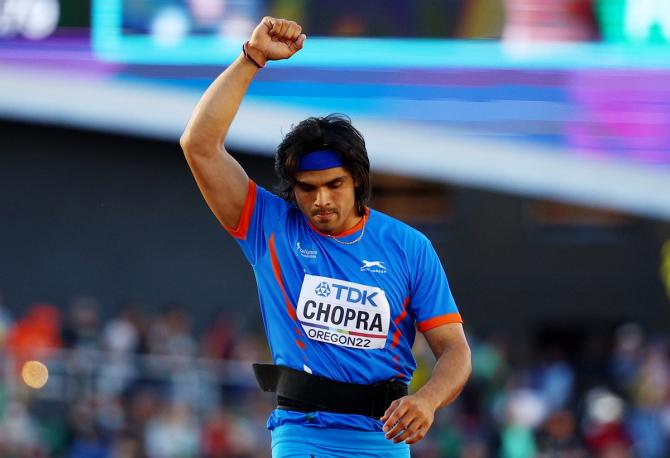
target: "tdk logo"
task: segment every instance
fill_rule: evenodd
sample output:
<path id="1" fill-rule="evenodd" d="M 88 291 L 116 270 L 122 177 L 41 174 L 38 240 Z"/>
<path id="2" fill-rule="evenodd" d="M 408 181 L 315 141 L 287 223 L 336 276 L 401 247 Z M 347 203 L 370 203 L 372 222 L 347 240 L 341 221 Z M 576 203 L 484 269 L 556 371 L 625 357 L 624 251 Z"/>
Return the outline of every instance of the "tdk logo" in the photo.
<path id="1" fill-rule="evenodd" d="M 373 299 L 379 293 L 374 291 L 371 295 L 367 290 L 360 290 L 356 288 L 334 283 L 331 286 L 337 290 L 336 297 L 337 300 L 345 300 L 350 303 L 359 303 L 362 305 L 371 305 L 377 308 L 378 306 Z"/>
<path id="2" fill-rule="evenodd" d="M 326 297 L 330 296 L 331 292 L 330 286 L 325 282 L 320 282 L 315 289 L 316 296 L 317 295 L 321 297 Z"/>
<path id="3" fill-rule="evenodd" d="M 375 296 L 377 296 L 378 292 L 370 292 L 366 290 L 362 290 L 352 287 L 335 283 L 329 284 L 326 282 L 321 282 L 316 287 L 314 291 L 317 296 L 324 297 L 329 297 L 332 291 L 331 287 L 336 290 L 336 300 L 345 301 L 349 303 L 374 306 L 375 307 L 379 307 L 374 301 Z"/>

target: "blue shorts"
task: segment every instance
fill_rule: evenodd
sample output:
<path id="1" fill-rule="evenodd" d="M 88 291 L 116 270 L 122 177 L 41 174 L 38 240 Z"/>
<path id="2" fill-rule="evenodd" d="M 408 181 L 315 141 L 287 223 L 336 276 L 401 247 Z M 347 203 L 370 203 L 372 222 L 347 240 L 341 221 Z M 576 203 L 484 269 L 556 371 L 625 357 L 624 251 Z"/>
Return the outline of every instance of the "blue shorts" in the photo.
<path id="1" fill-rule="evenodd" d="M 326 428 L 319 428 L 287 424 L 276 427 L 271 433 L 272 439 L 272 458 L 349 458 L 353 457 L 370 458 L 410 458 L 410 446 L 403 442 L 395 444 L 390 440 L 386 439 L 383 432 L 374 432 Z"/>

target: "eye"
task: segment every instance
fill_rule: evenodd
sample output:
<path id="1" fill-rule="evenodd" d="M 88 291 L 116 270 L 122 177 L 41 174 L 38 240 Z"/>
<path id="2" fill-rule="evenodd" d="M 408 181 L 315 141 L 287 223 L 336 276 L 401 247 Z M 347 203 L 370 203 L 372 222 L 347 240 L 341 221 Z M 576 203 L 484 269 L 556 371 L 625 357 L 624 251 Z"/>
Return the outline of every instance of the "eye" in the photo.
<path id="1" fill-rule="evenodd" d="M 337 182 L 330 183 L 329 186 L 331 189 L 340 188 L 343 182 L 341 181 L 335 181 Z"/>
<path id="2" fill-rule="evenodd" d="M 297 189 L 303 192 L 309 192 L 314 190 L 314 186 L 304 183 L 297 183 L 296 186 Z"/>

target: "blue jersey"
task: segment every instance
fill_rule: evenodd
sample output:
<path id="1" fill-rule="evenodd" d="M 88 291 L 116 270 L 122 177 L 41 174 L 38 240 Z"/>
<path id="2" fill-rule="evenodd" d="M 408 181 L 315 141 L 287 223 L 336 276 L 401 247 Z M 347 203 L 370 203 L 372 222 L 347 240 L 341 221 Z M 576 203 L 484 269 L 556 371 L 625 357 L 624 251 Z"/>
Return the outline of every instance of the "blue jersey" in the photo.
<path id="1" fill-rule="evenodd" d="M 238 228 L 226 228 L 237 240 L 255 273 L 265 331 L 274 363 L 344 382 L 367 384 L 393 379 L 409 383 L 416 366 L 411 350 L 416 330 L 425 331 L 444 324 L 463 322 L 453 299 L 442 265 L 429 240 L 420 232 L 389 216 L 371 209 L 358 226 L 337 236 L 337 240 L 318 231 L 295 205 L 272 194 L 250 180 L 246 200 Z M 317 426 L 381 432 L 381 422 L 370 417 L 319 412 L 309 414 L 276 409 L 267 421 L 270 429 L 283 424 L 307 424 Z M 352 244 L 341 243 L 357 240 L 364 229 L 363 238 Z"/>

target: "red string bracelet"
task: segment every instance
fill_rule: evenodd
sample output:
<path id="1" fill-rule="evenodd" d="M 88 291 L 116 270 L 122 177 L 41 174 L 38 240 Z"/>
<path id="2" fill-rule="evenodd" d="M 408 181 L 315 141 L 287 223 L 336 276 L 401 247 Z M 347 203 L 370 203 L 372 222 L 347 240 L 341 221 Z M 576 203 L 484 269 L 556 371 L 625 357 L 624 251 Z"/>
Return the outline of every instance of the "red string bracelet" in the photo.
<path id="1" fill-rule="evenodd" d="M 260 69 L 264 67 L 264 65 L 260 65 L 255 59 L 250 56 L 247 50 L 247 48 L 249 45 L 249 41 L 243 42 L 242 49 L 244 56 L 258 68 Z"/>

